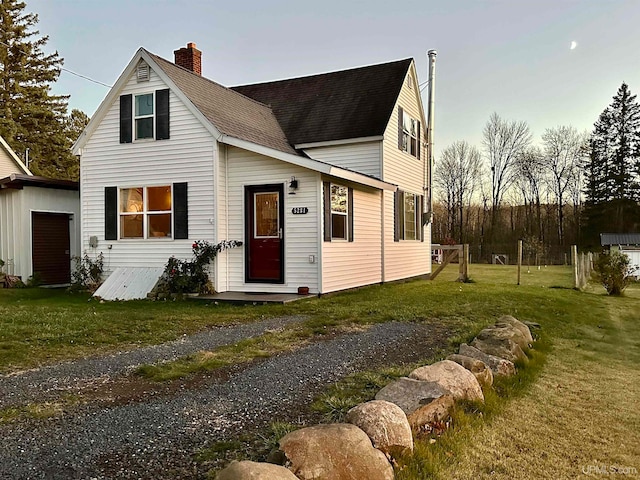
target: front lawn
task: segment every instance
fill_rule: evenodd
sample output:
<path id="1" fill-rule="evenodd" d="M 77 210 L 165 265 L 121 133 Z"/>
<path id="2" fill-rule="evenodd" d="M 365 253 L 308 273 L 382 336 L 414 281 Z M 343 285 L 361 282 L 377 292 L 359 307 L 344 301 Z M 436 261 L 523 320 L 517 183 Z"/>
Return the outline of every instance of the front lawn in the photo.
<path id="1" fill-rule="evenodd" d="M 532 306 L 541 302 L 555 311 L 551 304 L 567 292 L 548 287 L 571 287 L 568 267 L 551 267 L 523 275 L 523 286 L 505 290 L 505 285 L 515 286 L 515 267 L 499 267 L 487 265 L 471 265 L 471 276 L 477 283 L 458 284 L 452 282 L 456 277 L 456 266 L 450 267 L 433 282 L 421 280 L 398 284 L 377 285 L 353 291 L 282 305 L 237 306 L 208 304 L 194 301 L 161 302 L 141 301 L 100 303 L 83 294 L 70 294 L 62 290 L 40 289 L 0 290 L 0 372 L 8 372 L 63 360 L 164 342 L 217 325 L 253 321 L 260 318 L 294 314 L 306 315 L 329 328 L 347 323 L 374 323 L 394 320 L 436 322 L 444 324 L 464 338 L 503 313 L 527 314 Z"/>

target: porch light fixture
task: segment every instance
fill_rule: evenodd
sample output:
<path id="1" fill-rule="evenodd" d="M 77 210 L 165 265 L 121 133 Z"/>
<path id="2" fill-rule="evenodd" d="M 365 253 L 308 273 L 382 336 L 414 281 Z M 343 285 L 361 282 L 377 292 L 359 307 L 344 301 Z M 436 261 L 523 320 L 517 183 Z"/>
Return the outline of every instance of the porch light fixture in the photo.
<path id="1" fill-rule="evenodd" d="M 294 177 L 296 176 L 291 176 L 289 184 L 289 194 L 291 195 L 295 195 L 296 192 L 295 192 L 298 188 L 298 180 Z"/>

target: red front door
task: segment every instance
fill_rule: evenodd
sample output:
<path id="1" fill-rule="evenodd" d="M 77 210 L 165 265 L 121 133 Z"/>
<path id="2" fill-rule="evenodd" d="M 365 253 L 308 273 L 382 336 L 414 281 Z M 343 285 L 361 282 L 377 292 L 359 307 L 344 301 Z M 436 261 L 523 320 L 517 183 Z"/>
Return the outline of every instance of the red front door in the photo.
<path id="1" fill-rule="evenodd" d="M 283 219 L 284 215 L 283 200 L 283 184 L 272 185 L 250 186 L 245 187 L 245 197 L 246 213 L 245 217 L 246 259 L 246 282 L 279 283 L 284 283 L 284 256 Z"/>

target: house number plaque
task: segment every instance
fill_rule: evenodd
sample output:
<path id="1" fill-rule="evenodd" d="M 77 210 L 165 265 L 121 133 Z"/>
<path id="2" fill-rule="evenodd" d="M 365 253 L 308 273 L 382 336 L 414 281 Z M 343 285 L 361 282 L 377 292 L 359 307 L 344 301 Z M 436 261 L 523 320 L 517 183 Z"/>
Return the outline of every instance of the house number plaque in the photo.
<path id="1" fill-rule="evenodd" d="M 309 210 L 308 211 L 308 207 L 293 207 L 292 210 L 292 214 L 297 215 L 307 214 Z"/>

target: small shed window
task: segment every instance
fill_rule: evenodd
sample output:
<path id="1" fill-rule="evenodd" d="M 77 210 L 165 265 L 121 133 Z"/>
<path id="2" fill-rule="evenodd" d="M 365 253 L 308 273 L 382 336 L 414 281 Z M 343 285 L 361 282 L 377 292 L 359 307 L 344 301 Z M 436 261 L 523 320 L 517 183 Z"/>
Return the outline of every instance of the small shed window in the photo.
<path id="1" fill-rule="evenodd" d="M 348 188 L 340 185 L 331 184 L 331 221 L 332 239 L 339 239 L 348 240 Z"/>

